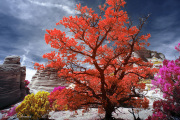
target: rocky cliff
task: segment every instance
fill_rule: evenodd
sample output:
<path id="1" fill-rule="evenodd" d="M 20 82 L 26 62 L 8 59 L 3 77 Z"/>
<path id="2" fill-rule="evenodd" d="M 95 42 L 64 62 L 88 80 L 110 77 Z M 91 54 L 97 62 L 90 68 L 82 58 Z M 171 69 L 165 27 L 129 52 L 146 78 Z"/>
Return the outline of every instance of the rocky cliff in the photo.
<path id="1" fill-rule="evenodd" d="M 3 64 L 1 65 L 0 66 L 0 109 L 3 109 L 5 107 L 15 103 L 19 100 L 24 98 L 25 94 L 25 86 L 24 82 L 26 74 L 26 67 L 20 65 L 20 57 L 18 56 L 9 56 L 7 57 L 6 57 Z"/>

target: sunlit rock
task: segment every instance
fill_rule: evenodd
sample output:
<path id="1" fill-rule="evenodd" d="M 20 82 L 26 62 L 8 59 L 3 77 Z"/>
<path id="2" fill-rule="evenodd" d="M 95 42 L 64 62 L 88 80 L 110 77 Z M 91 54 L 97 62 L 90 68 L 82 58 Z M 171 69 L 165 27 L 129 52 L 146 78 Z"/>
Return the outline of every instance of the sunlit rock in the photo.
<path id="1" fill-rule="evenodd" d="M 30 92 L 31 92 L 35 93 L 32 91 L 46 91 L 50 92 L 55 88 L 53 87 L 64 86 L 68 86 L 68 84 L 67 84 L 65 79 L 61 78 L 59 78 L 57 74 L 57 70 L 52 68 L 47 68 L 44 70 L 38 70 L 34 76 L 33 76 L 31 81 L 28 87 L 30 88 Z"/>

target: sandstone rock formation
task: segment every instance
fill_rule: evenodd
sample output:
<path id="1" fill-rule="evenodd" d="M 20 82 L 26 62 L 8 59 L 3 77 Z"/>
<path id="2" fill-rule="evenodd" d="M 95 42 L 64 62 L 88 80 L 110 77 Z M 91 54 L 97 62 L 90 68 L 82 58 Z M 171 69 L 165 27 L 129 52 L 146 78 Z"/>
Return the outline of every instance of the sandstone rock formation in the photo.
<path id="1" fill-rule="evenodd" d="M 165 59 L 165 55 L 161 53 L 159 53 L 156 51 L 149 50 L 145 48 L 138 51 L 135 51 L 134 54 L 136 57 L 143 59 L 143 61 L 148 62 L 149 61 L 154 57 L 158 59 L 161 59 L 163 61 Z"/>
<path id="2" fill-rule="evenodd" d="M 20 57 L 18 56 L 9 56 L 7 57 L 6 57 L 3 64 L 1 65 L 0 66 L 0 109 L 4 109 L 3 108 L 15 103 L 19 100 L 24 98 L 25 94 L 25 86 L 24 82 L 26 74 L 26 67 L 20 65 Z"/>
<path id="3" fill-rule="evenodd" d="M 138 51 L 135 51 L 134 54 L 134 56 L 142 59 L 142 60 L 146 62 L 149 62 L 153 63 L 153 68 L 158 68 L 159 69 L 161 64 L 162 66 L 163 64 L 164 59 L 166 59 L 164 54 L 160 53 L 159 53 L 156 51 L 149 50 L 145 48 Z M 150 78 L 153 79 L 153 77 Z"/>
<path id="4" fill-rule="evenodd" d="M 38 91 L 46 91 L 50 92 L 53 91 L 54 87 L 63 86 L 68 86 L 68 85 L 65 80 L 66 79 L 60 78 L 59 78 L 57 74 L 57 70 L 52 68 L 47 68 L 44 70 L 38 70 L 34 76 L 33 76 L 31 81 L 28 87 L 30 88 L 30 92 L 36 93 L 37 90 Z M 35 89 L 36 91 L 34 91 Z"/>
<path id="5" fill-rule="evenodd" d="M 142 49 L 137 51 L 134 51 L 132 54 L 133 57 L 141 58 L 144 62 L 149 62 L 153 63 L 153 68 L 155 68 L 159 69 L 161 64 L 162 66 L 163 64 L 163 62 L 165 58 L 165 55 L 161 53 L 159 53 L 156 51 L 149 50 L 145 48 Z M 149 75 L 148 79 L 153 79 L 154 77 L 154 75 Z M 121 57 L 120 56 L 119 60 L 122 61 Z M 134 64 L 134 67 L 138 66 Z"/>
<path id="6" fill-rule="evenodd" d="M 145 48 L 146 49 L 143 49 L 139 51 L 135 51 L 135 55 L 136 53 L 138 58 L 139 57 L 145 61 L 145 62 L 149 62 L 153 63 L 153 68 L 155 68 L 159 69 L 162 64 L 163 67 L 163 63 L 164 59 L 166 59 L 164 54 L 160 53 L 159 53 L 156 51 L 149 50 Z M 149 79 L 154 79 L 154 76 L 157 74 L 153 75 L 151 75 L 150 74 Z"/>
<path id="7" fill-rule="evenodd" d="M 149 50 L 145 48 L 137 51 L 134 51 L 132 54 L 133 57 L 141 58 L 144 62 L 149 62 L 153 63 L 153 67 L 158 68 L 159 70 L 160 65 L 164 65 L 162 64 L 164 60 L 165 59 L 166 59 L 164 54 L 160 53 L 159 53 L 156 51 Z M 122 61 L 122 60 L 120 56 L 119 60 Z"/>

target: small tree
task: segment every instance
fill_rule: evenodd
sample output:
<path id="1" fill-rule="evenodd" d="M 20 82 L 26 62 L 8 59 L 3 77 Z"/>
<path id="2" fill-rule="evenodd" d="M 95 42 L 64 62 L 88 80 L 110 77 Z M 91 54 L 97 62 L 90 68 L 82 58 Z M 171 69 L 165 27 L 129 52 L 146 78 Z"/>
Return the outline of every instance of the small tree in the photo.
<path id="1" fill-rule="evenodd" d="M 60 105 L 68 104 L 68 109 L 75 110 L 81 107 L 86 109 L 93 105 L 99 106 L 99 112 L 105 111 L 105 119 L 113 119 L 112 114 L 116 109 L 118 107 L 134 107 L 147 108 L 149 102 L 140 91 L 145 88 L 145 83 L 139 83 L 139 79 L 145 78 L 156 73 L 158 69 L 152 68 L 153 64 L 146 62 L 139 58 L 133 57 L 133 52 L 144 48 L 144 45 L 150 45 L 147 41 L 151 34 L 143 35 L 139 35 L 142 28 L 148 17 L 140 20 L 140 26 L 132 26 L 132 22 L 128 18 L 127 12 L 122 10 L 122 8 L 125 4 L 125 0 L 106 0 L 105 4 L 99 7 L 101 14 L 99 15 L 94 13 L 93 9 L 86 7 L 81 7 L 81 4 L 77 5 L 76 11 L 80 11 L 80 15 L 74 17 L 70 16 L 69 18 L 65 17 L 56 24 L 58 25 L 62 25 L 69 29 L 74 34 L 71 38 L 66 36 L 65 32 L 56 29 L 52 30 L 47 30 L 48 34 L 45 34 L 45 39 L 46 43 L 51 45 L 51 47 L 58 49 L 58 52 L 52 51 L 51 53 L 47 53 L 42 57 L 48 59 L 48 65 L 45 67 L 52 67 L 58 69 L 59 77 L 66 77 L 67 82 L 76 84 L 74 89 L 63 89 L 57 102 Z M 44 68 L 44 66 L 37 63 L 35 63 L 36 69 Z M 92 66 L 89 69 L 87 65 Z M 137 67 L 133 67 L 134 63 Z"/>
<path id="2" fill-rule="evenodd" d="M 149 117 L 149 119 L 156 120 L 163 119 L 167 120 L 171 120 L 175 118 L 180 118 L 180 93 L 180 56 L 178 60 L 177 58 L 175 61 L 164 60 L 163 62 L 163 66 L 164 67 L 160 68 L 159 72 L 160 78 L 156 77 L 155 76 L 155 80 L 151 81 L 155 88 L 156 87 L 160 88 L 161 92 L 163 92 L 163 100 L 154 101 L 153 106 L 154 109 L 152 117 Z M 180 50 L 178 47 L 180 47 L 180 42 L 177 47 L 175 47 L 176 50 L 180 52 Z"/>

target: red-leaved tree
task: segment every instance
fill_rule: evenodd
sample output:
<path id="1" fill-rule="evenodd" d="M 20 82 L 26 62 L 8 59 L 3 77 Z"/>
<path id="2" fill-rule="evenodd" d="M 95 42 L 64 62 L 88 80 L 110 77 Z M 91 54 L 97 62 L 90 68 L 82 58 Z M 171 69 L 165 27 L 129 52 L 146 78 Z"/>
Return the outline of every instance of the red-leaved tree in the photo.
<path id="1" fill-rule="evenodd" d="M 48 59 L 48 64 L 45 66 L 41 64 L 35 63 L 36 70 L 41 68 L 50 67 L 58 69 L 59 77 L 65 77 L 68 83 L 74 83 L 75 85 L 74 89 L 63 89 L 57 101 L 58 105 L 68 105 L 68 109 L 73 110 L 80 108 L 86 109 L 94 105 L 99 108 L 99 112 L 105 112 L 105 119 L 113 119 L 112 114 L 118 107 L 132 107 L 147 108 L 149 102 L 143 95 L 141 90 L 145 88 L 145 83 L 139 83 L 139 79 L 145 78 L 158 72 L 156 68 L 152 68 L 153 64 L 144 61 L 140 58 L 133 57 L 133 52 L 139 50 L 143 49 L 145 45 L 149 46 L 147 40 L 150 36 L 150 34 L 140 36 L 142 28 L 148 17 L 140 20 L 139 26 L 132 26 L 132 22 L 129 20 L 127 12 L 122 10 L 122 9 L 126 2 L 123 0 L 106 0 L 105 4 L 99 6 L 101 14 L 99 15 L 95 13 L 91 8 L 86 7 L 81 7 L 81 4 L 77 5 L 76 10 L 80 12 L 80 14 L 74 17 L 65 17 L 56 24 L 58 25 L 62 25 L 69 29 L 74 35 L 70 37 L 66 36 L 65 32 L 56 29 L 52 30 L 47 30 L 47 34 L 45 34 L 45 39 L 46 43 L 52 45 L 50 46 L 58 50 L 58 52 L 53 51 L 45 54 L 42 57 Z"/>

